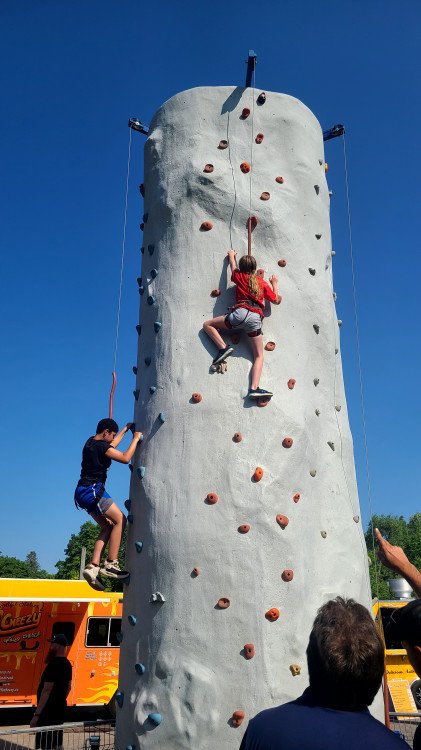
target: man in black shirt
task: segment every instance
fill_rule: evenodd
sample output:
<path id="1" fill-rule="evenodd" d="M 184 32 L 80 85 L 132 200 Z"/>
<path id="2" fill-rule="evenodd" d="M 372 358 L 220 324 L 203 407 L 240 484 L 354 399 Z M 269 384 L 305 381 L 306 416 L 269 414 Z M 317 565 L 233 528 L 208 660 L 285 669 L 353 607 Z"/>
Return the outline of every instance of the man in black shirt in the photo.
<path id="1" fill-rule="evenodd" d="M 46 658 L 47 665 L 42 674 L 37 693 L 37 707 L 29 727 L 55 726 L 53 725 L 63 724 L 67 704 L 66 700 L 71 688 L 72 672 L 72 667 L 65 655 L 67 644 L 67 640 L 65 634 L 56 634 L 50 639 L 51 647 Z M 63 733 L 60 729 L 47 732 L 37 732 L 36 737 L 36 749 L 52 750 L 63 745 Z"/>

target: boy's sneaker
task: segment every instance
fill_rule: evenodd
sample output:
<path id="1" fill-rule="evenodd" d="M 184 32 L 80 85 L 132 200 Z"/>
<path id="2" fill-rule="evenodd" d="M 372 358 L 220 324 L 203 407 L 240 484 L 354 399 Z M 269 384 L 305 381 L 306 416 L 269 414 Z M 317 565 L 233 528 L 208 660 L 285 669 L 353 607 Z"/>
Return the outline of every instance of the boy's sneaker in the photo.
<path id="1" fill-rule="evenodd" d="M 101 581 L 98 577 L 100 570 L 99 566 L 89 563 L 85 568 L 83 572 L 83 577 L 93 589 L 100 591 L 104 591 L 104 586 Z"/>
<path id="2" fill-rule="evenodd" d="M 255 389 L 250 389 L 248 395 L 250 399 L 258 399 L 271 398 L 274 394 L 270 391 L 259 388 Z"/>
<path id="3" fill-rule="evenodd" d="M 217 356 L 214 358 L 212 364 L 215 365 L 219 364 L 226 360 L 232 353 L 234 350 L 233 346 L 228 346 L 223 349 L 220 349 Z"/>
<path id="4" fill-rule="evenodd" d="M 130 575 L 128 571 L 121 570 L 119 564 L 117 560 L 110 561 L 106 560 L 100 570 L 101 573 L 106 576 L 112 578 L 120 579 L 121 580 L 126 578 Z"/>

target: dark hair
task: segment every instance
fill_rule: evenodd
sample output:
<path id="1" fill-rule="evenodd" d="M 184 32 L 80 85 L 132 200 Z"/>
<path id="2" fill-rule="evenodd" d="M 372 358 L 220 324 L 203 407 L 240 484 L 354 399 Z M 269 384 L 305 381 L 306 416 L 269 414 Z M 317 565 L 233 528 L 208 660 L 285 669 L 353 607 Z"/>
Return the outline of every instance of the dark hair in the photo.
<path id="1" fill-rule="evenodd" d="M 96 434 L 99 434 L 106 430 L 113 432 L 118 432 L 118 426 L 116 422 L 112 419 L 108 418 L 103 418 L 105 419 L 100 420 L 97 426 L 96 430 Z"/>
<path id="2" fill-rule="evenodd" d="M 323 705 L 339 710 L 362 710 L 371 704 L 380 686 L 384 670 L 384 648 L 371 615 L 365 607 L 351 599 L 338 597 L 324 605 L 319 609 L 312 628 L 307 649 L 307 657 L 310 687 Z"/>

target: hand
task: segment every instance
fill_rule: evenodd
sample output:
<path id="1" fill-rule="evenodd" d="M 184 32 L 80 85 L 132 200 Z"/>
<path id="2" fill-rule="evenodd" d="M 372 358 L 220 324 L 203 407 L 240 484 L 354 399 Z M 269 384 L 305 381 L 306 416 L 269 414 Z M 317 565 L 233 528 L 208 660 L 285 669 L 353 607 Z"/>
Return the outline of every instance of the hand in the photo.
<path id="1" fill-rule="evenodd" d="M 402 548 L 391 544 L 381 535 L 380 531 L 376 527 L 375 534 L 379 546 L 378 553 L 378 557 L 381 563 L 395 572 L 402 574 L 410 564 L 408 559 Z"/>
<path id="2" fill-rule="evenodd" d="M 36 715 L 34 715 L 31 720 L 29 725 L 31 729 L 32 728 L 36 727 L 38 723 L 38 718 L 40 718 Z"/>
<path id="3" fill-rule="evenodd" d="M 131 422 L 126 424 L 126 432 L 128 431 L 132 431 L 130 432 L 134 433 L 135 425 L 135 423 Z"/>
<path id="4" fill-rule="evenodd" d="M 278 282 L 278 277 L 276 275 L 272 275 L 269 280 L 272 285 L 277 284 Z"/>
<path id="5" fill-rule="evenodd" d="M 230 249 L 227 254 L 229 258 L 235 258 L 237 254 L 236 250 Z"/>
<path id="6" fill-rule="evenodd" d="M 134 439 L 137 439 L 137 441 L 141 440 L 142 436 L 143 438 L 143 433 L 139 431 L 135 431 L 137 432 L 134 432 Z"/>

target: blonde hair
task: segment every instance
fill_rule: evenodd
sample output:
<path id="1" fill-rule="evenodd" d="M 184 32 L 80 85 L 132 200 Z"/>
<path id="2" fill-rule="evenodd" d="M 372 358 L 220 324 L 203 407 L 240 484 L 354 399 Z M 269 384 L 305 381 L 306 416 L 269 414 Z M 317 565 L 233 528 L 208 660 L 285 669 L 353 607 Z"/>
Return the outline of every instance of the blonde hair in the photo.
<path id="1" fill-rule="evenodd" d="M 250 255 L 245 255 L 240 258 L 239 263 L 239 269 L 240 271 L 249 275 L 249 290 L 253 297 L 259 298 L 261 293 L 259 284 L 256 275 L 257 263 L 254 257 Z"/>

